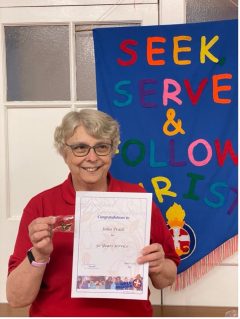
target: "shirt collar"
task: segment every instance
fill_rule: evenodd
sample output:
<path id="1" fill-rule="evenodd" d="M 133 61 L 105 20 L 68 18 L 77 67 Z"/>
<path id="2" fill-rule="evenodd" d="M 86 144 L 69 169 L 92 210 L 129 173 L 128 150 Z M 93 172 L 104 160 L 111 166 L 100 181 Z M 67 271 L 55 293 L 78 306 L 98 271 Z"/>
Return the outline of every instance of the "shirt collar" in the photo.
<path id="1" fill-rule="evenodd" d="M 63 183 L 61 188 L 62 190 L 62 196 L 65 202 L 66 202 L 71 205 L 75 205 L 75 202 L 76 192 L 73 186 L 72 177 L 70 172 L 68 176 L 68 177 Z M 116 190 L 116 185 L 115 180 L 111 175 L 109 172 L 107 176 L 108 182 L 108 192 L 117 191 L 119 190 L 117 188 Z"/>

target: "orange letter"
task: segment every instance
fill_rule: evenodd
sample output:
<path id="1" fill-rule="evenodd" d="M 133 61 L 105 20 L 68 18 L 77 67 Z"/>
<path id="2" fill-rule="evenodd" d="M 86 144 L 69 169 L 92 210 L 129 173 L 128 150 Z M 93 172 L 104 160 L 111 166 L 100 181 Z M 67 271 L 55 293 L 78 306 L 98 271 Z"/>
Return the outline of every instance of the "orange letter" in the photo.
<path id="1" fill-rule="evenodd" d="M 165 43 L 166 41 L 166 39 L 162 37 L 148 37 L 147 40 L 147 60 L 149 65 L 163 65 L 165 64 L 165 60 L 153 60 L 153 55 L 156 54 L 161 54 L 165 52 L 166 51 L 162 48 L 153 48 L 153 43 L 156 42 Z"/>
<path id="2" fill-rule="evenodd" d="M 231 103 L 231 99 L 221 99 L 219 96 L 219 92 L 224 91 L 229 91 L 231 90 L 231 86 L 227 85 L 226 86 L 222 86 L 218 85 L 218 81 L 222 79 L 232 79 L 232 75 L 230 74 L 221 74 L 217 75 L 213 75 L 212 79 L 213 83 L 213 99 L 215 103 L 223 104 L 227 104 Z"/>

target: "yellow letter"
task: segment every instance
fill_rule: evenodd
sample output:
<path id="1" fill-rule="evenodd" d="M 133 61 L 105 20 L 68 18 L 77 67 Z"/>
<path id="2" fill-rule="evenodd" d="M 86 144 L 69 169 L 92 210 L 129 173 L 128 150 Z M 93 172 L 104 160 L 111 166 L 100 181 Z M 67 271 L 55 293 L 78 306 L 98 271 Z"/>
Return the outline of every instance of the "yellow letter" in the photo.
<path id="1" fill-rule="evenodd" d="M 158 176 L 151 179 L 152 184 L 159 202 L 161 203 L 163 202 L 163 198 L 162 195 L 174 197 L 178 196 L 177 195 L 175 192 L 169 191 L 169 190 L 171 186 L 171 183 L 169 179 L 165 177 L 161 176 Z M 165 185 L 163 188 L 159 188 L 158 182 L 162 182 L 166 184 Z"/>
<path id="2" fill-rule="evenodd" d="M 178 36 L 173 38 L 173 47 L 174 45 L 173 52 L 173 59 L 175 63 L 175 64 L 184 65 L 191 64 L 191 60 L 179 60 L 178 55 L 179 52 L 190 52 L 191 50 L 191 48 L 189 47 L 182 47 L 180 48 L 178 44 L 180 40 L 181 41 L 183 40 L 187 41 L 191 41 L 193 39 L 189 36 Z"/>
<path id="3" fill-rule="evenodd" d="M 202 64 L 205 63 L 205 56 L 208 56 L 209 59 L 216 63 L 220 60 L 217 58 L 209 52 L 209 49 L 219 40 L 219 36 L 216 36 L 213 38 L 211 40 L 207 45 L 206 42 L 206 38 L 207 37 L 203 36 L 201 38 L 201 44 L 200 57 L 200 61 Z"/>

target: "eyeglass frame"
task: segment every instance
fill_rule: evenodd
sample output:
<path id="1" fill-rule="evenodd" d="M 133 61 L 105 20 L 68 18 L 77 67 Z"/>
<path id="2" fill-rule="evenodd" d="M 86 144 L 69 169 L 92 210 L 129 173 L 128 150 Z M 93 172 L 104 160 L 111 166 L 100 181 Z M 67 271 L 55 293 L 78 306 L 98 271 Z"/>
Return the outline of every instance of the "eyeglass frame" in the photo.
<path id="1" fill-rule="evenodd" d="M 89 144 L 82 143 L 74 144 L 70 144 L 64 143 L 65 145 L 69 147 L 74 155 L 74 156 L 79 157 L 83 157 L 88 155 L 91 149 L 93 149 L 96 155 L 99 156 L 106 156 L 110 154 L 112 150 L 113 146 L 113 144 L 111 143 L 99 143 L 93 146 L 87 145 Z M 111 146 L 111 147 L 109 151 L 109 153 L 102 155 L 97 154 L 96 150 L 94 149 L 98 146 L 102 145 L 102 144 L 106 145 Z M 76 153 L 74 151 L 73 147 L 79 146 L 80 145 L 88 146 L 89 147 L 87 153 L 83 155 L 76 155 Z"/>

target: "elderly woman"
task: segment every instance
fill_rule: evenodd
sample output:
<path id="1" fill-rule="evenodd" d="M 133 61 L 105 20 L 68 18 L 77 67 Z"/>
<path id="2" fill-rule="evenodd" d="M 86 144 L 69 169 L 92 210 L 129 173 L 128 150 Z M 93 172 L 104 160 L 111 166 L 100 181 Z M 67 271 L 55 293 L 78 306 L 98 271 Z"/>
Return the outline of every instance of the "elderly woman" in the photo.
<path id="1" fill-rule="evenodd" d="M 75 207 L 75 191 L 125 192 L 143 192 L 144 190 L 139 186 L 114 179 L 109 172 L 113 156 L 116 152 L 119 142 L 119 124 L 108 115 L 102 112 L 94 110 L 82 110 L 66 114 L 60 126 L 55 129 L 55 145 L 58 151 L 62 156 L 70 171 L 68 178 L 61 184 L 50 189 L 44 191 L 32 198 L 24 209 L 14 250 L 9 261 L 9 273 L 7 281 L 7 297 L 9 304 L 13 307 L 21 307 L 30 305 L 30 316 L 93 316 L 111 317 L 132 316 L 152 316 L 152 308 L 149 300 L 101 299 L 83 298 L 71 298 L 71 285 L 73 242 L 73 232 L 56 232 L 53 236 L 52 229 L 58 215 L 74 215 Z M 151 228 L 151 244 L 143 248 L 142 254 L 137 261 L 140 265 L 149 261 L 149 273 L 153 286 L 160 289 L 170 285 L 174 282 L 176 275 L 176 270 L 179 259 L 175 252 L 173 241 L 163 218 L 157 206 L 153 203 L 152 207 Z"/>

